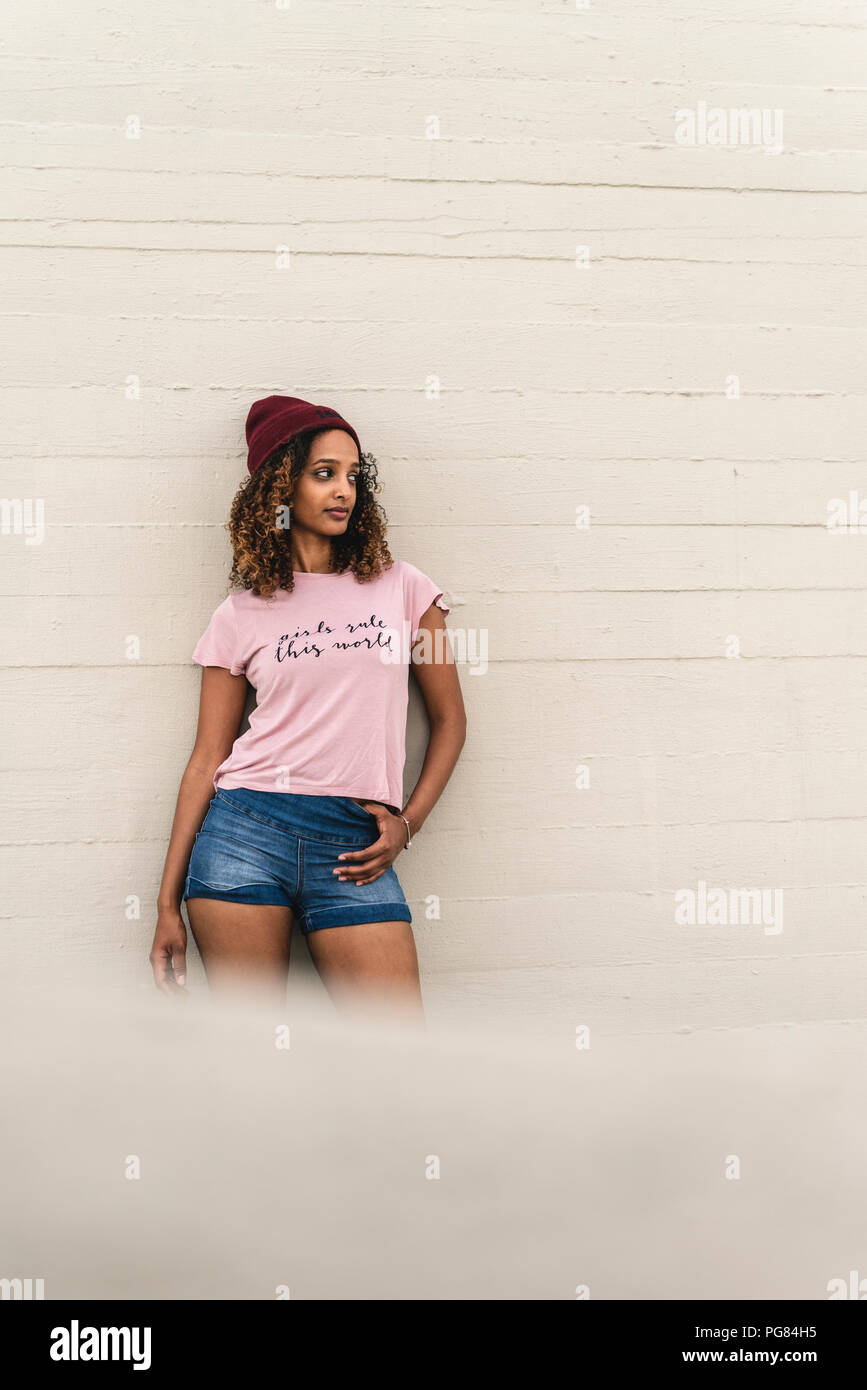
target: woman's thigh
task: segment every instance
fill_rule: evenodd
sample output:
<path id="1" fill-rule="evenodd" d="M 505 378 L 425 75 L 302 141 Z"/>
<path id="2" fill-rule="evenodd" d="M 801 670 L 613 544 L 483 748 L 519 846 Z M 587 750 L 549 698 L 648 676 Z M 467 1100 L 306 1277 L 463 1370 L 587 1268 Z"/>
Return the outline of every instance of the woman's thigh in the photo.
<path id="1" fill-rule="evenodd" d="M 379 1004 L 392 1005 L 409 1018 L 423 1019 L 423 1008 L 416 949 L 411 925 L 403 920 L 373 922 L 326 928 L 307 932 L 306 938 L 314 964 L 334 1003 L 342 1006 Z"/>
<path id="2" fill-rule="evenodd" d="M 204 966 L 210 988 L 224 992 L 237 986 L 263 988 L 276 997 L 285 993 L 289 963 L 292 922 L 291 908 L 280 905 L 236 903 L 218 899 L 201 897 L 187 899 L 186 904 L 191 929 Z"/>

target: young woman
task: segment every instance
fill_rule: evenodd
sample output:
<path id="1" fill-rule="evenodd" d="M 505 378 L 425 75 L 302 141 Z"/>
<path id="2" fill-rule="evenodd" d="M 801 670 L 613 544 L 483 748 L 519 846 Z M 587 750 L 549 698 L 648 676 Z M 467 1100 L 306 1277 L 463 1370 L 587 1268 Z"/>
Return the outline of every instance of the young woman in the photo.
<path id="1" fill-rule="evenodd" d="M 248 472 L 233 501 L 228 527 L 234 552 L 230 581 L 236 589 L 217 607 L 192 656 L 203 668 L 197 735 L 180 787 L 158 902 L 158 918 L 150 959 L 158 989 L 184 995 L 186 932 L 179 905 L 184 901 L 211 990 L 243 981 L 284 996 L 293 921 L 306 936 L 315 966 L 335 1003 L 352 1002 L 369 990 L 423 1017 L 412 917 L 393 864 L 421 828 L 447 784 L 466 737 L 466 716 L 443 617 L 449 610 L 437 585 L 421 571 L 389 554 L 374 457 L 362 453 L 356 432 L 336 411 L 291 397 L 271 396 L 254 404 L 247 418 Z M 406 804 L 401 806 L 410 663 L 427 709 L 431 734 L 419 779 Z M 258 697 L 246 732 L 238 736 L 250 685 Z"/>

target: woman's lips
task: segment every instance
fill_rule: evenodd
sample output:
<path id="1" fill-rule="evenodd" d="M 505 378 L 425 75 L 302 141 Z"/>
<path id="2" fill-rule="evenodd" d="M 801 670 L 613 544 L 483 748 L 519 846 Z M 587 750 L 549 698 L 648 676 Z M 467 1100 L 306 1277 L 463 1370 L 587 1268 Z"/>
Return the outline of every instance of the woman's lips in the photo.
<path id="1" fill-rule="evenodd" d="M 338 519 L 344 519 L 348 514 L 348 509 L 326 509 L 328 514 L 333 516 Z"/>

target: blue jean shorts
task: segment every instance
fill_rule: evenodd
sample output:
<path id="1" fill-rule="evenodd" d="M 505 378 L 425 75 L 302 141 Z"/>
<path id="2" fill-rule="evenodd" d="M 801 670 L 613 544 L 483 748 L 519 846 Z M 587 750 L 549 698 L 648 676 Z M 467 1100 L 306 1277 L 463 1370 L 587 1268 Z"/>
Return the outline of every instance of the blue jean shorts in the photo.
<path id="1" fill-rule="evenodd" d="M 217 788 L 195 842 L 190 859 L 183 898 L 213 898 L 237 903 L 287 905 L 304 934 L 325 928 L 388 920 L 413 921 L 395 870 L 391 866 L 375 880 L 364 885 L 339 880 L 334 871 L 341 853 L 366 848 L 380 838 L 376 817 L 348 797 Z"/>

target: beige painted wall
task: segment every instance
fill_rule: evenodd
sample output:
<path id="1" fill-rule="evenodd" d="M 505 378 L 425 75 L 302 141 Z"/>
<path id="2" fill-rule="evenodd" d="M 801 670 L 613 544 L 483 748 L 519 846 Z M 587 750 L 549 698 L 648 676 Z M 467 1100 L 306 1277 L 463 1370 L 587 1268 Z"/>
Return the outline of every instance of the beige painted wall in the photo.
<path id="1" fill-rule="evenodd" d="M 169 5 L 76 4 L 70 12 L 19 4 L 6 11 L 4 263 L 3 496 L 43 501 L 44 537 L 2 534 L 4 957 L 20 970 L 60 957 L 123 960 L 144 990 L 156 892 L 178 783 L 192 738 L 200 678 L 190 650 L 227 588 L 226 509 L 244 468 L 243 418 L 252 399 L 275 390 L 312 397 L 343 410 L 380 461 L 393 554 L 420 566 L 448 591 L 452 627 L 487 636 L 487 670 L 461 669 L 470 734 L 452 783 L 398 870 L 412 906 L 430 1016 L 483 1021 L 496 1009 L 535 1031 L 658 1032 L 864 1017 L 867 780 L 867 535 L 829 532 L 828 499 L 867 489 L 863 460 L 865 106 L 863 11 L 842 3 L 519 3 Z M 783 890 L 784 926 L 676 924 L 674 894 L 704 880 L 710 888 Z M 675 112 L 700 106 L 783 111 L 783 149 L 678 143 Z M 413 698 L 407 776 L 420 764 L 425 723 Z M 311 979 L 305 945 L 297 935 L 293 973 Z"/>

